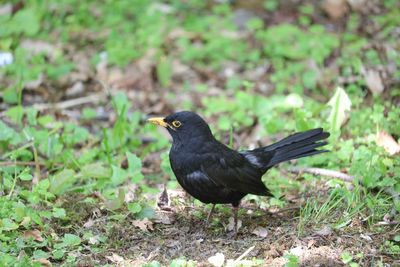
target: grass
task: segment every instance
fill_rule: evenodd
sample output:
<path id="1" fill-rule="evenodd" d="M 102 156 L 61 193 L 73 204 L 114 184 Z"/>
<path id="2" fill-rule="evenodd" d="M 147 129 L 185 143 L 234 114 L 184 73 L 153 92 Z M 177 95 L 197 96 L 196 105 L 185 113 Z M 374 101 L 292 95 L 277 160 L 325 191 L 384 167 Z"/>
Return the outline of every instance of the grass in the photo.
<path id="1" fill-rule="evenodd" d="M 208 241 L 222 237 L 230 214 L 229 207 L 220 207 L 209 232 L 203 233 L 200 228 L 186 231 L 185 239 L 174 230 L 200 224 L 206 217 L 203 205 L 180 196 L 170 197 L 177 212 L 177 223 L 170 225 L 156 224 L 160 211 L 156 208 L 157 196 L 165 183 L 172 195 L 179 187 L 169 166 L 168 154 L 169 142 L 164 133 L 144 122 L 149 113 L 167 114 L 175 110 L 188 109 L 201 113 L 207 120 L 216 136 L 223 142 L 236 149 L 268 144 L 294 132 L 322 126 L 332 133 L 329 142 L 330 153 L 300 160 L 295 164 L 342 171 L 355 177 L 353 183 L 306 174 L 296 177 L 285 172 L 286 164 L 267 173 L 262 179 L 275 195 L 271 198 L 246 196 L 241 216 L 243 222 L 241 247 L 250 247 L 255 241 L 251 231 L 260 225 L 273 233 L 262 244 L 272 244 L 241 263 L 245 266 L 256 265 L 278 256 L 268 254 L 279 250 L 290 266 L 296 266 L 300 259 L 288 252 L 296 245 L 291 236 L 305 240 L 316 231 L 328 225 L 335 236 L 351 235 L 356 240 L 345 244 L 347 250 L 338 254 L 337 261 L 348 265 L 393 263 L 399 254 L 398 217 L 400 204 L 393 195 L 400 193 L 400 158 L 390 154 L 375 140 L 380 130 L 389 133 L 397 142 L 400 135 L 399 83 L 400 57 L 398 51 L 399 8 L 395 1 L 386 0 L 365 14 L 352 10 L 339 21 L 331 21 L 315 2 L 301 2 L 288 13 L 285 5 L 269 0 L 256 7 L 264 16 L 250 16 L 242 26 L 233 23 L 243 3 L 234 4 L 199 1 L 86 1 L 82 3 L 75 0 L 47 1 L 28 0 L 22 5 L 10 0 L 15 10 L 0 15 L 0 51 L 13 53 L 14 62 L 0 68 L 0 117 L 0 263 L 5 266 L 37 266 L 48 263 L 67 266 L 80 262 L 90 265 L 115 264 L 119 258 L 108 258 L 113 253 L 131 256 L 127 261 L 141 256 L 131 249 L 132 239 L 143 240 L 142 253 L 157 249 L 156 242 L 168 245 L 163 257 L 133 263 L 148 266 L 191 266 L 203 262 L 223 248 Z M 61 103 L 99 94 L 100 100 L 58 109 L 40 103 Z M 372 257 L 358 254 L 369 254 L 359 233 L 373 236 L 375 253 Z M 227 239 L 226 260 L 239 258 L 238 244 Z M 187 254 L 176 253 L 175 245 L 168 242 L 170 231 L 172 240 L 188 246 Z M 146 219 L 153 223 L 153 231 L 132 226 L 132 222 L 143 223 Z M 191 248 L 198 238 L 204 239 L 202 252 Z M 281 210 L 283 216 L 273 213 L 271 221 L 265 219 L 265 211 Z M 377 74 L 385 91 L 377 91 Z M 277 233 L 281 221 L 283 236 Z"/>

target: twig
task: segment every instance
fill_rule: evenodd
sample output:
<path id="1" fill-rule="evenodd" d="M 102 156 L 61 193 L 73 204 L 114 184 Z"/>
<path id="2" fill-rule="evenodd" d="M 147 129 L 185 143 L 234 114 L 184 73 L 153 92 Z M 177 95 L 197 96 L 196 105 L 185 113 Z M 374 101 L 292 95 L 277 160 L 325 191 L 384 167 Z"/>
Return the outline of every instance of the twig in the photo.
<path id="1" fill-rule="evenodd" d="M 389 222 L 383 221 L 379 222 L 378 221 L 375 225 L 381 226 L 388 225 L 395 225 L 400 224 L 400 222 L 398 221 L 391 221 Z"/>
<path id="2" fill-rule="evenodd" d="M 34 185 L 38 184 L 41 179 L 41 174 L 40 165 L 38 159 L 38 153 L 34 143 L 33 142 L 32 147 L 34 157 L 35 167 L 35 175 L 32 180 L 32 184 Z"/>
<path id="3" fill-rule="evenodd" d="M 296 173 L 308 173 L 318 175 L 326 176 L 335 178 L 340 179 L 347 182 L 351 182 L 354 180 L 354 176 L 348 175 L 344 173 L 338 171 L 325 169 L 317 168 L 297 167 L 292 167 L 288 169 L 289 172 Z"/>
<path id="4" fill-rule="evenodd" d="M 235 264 L 236 263 L 240 261 L 250 253 L 255 247 L 256 246 L 253 246 L 248 249 L 240 256 L 235 260 Z"/>
<path id="5" fill-rule="evenodd" d="M 38 110 L 41 111 L 49 109 L 67 109 L 72 107 L 90 103 L 97 102 L 98 102 L 105 98 L 104 92 L 100 94 L 95 94 L 79 98 L 77 98 L 56 103 L 52 104 L 44 103 L 38 104 L 34 104 L 33 107 Z"/>
<path id="6" fill-rule="evenodd" d="M 31 166 L 36 167 L 37 165 L 42 166 L 46 166 L 46 163 L 40 162 L 36 162 L 32 161 L 28 162 L 15 161 L 0 161 L 0 167 L 17 166 Z M 52 166 L 56 166 L 58 167 L 63 166 L 62 164 L 58 163 L 53 163 Z"/>
<path id="7" fill-rule="evenodd" d="M 45 166 L 47 164 L 38 162 L 31 161 L 31 162 L 11 161 L 1 161 L 0 163 L 0 167 L 15 166 L 37 166 L 37 165 L 41 166 Z"/>

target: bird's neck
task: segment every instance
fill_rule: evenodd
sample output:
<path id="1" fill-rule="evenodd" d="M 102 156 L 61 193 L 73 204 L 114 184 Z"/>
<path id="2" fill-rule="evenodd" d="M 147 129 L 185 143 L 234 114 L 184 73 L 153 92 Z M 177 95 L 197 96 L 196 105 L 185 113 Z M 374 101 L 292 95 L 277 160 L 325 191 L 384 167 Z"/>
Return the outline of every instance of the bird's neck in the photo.
<path id="1" fill-rule="evenodd" d="M 173 139 L 172 148 L 170 149 L 177 152 L 182 151 L 184 151 L 189 153 L 194 152 L 198 153 L 199 152 L 203 151 L 208 148 L 207 147 L 211 146 L 215 143 L 217 143 L 217 140 L 211 135 L 212 136 L 196 135 L 192 135 L 191 137 L 186 140 L 181 140 L 178 135 L 177 137 Z"/>

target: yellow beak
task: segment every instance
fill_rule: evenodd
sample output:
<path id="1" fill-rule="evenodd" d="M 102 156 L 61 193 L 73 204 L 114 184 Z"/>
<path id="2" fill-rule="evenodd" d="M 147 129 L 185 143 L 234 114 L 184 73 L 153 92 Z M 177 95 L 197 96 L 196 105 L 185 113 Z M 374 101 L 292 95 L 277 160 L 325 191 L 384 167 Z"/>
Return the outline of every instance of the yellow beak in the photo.
<path id="1" fill-rule="evenodd" d="M 163 117 L 154 117 L 156 118 L 151 118 L 147 120 L 149 122 L 154 124 L 159 125 L 166 128 L 166 127 L 170 126 L 165 122 Z"/>

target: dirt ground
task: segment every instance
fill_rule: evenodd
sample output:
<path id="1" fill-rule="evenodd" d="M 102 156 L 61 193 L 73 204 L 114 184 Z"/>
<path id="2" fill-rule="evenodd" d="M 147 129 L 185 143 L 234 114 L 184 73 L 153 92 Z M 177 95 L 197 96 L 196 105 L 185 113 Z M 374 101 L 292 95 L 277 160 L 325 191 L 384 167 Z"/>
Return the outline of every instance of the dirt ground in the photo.
<path id="1" fill-rule="evenodd" d="M 136 220 L 126 217 L 118 223 L 112 222 L 112 228 L 106 228 L 109 217 L 105 214 L 93 212 L 82 227 L 95 233 L 107 235 L 109 239 L 109 248 L 93 258 L 94 254 L 90 251 L 84 252 L 78 257 L 80 266 L 109 263 L 118 265 L 137 266 L 154 261 L 167 265 L 172 259 L 183 258 L 196 261 L 196 266 L 211 266 L 208 259 L 218 253 L 223 253 L 226 260 L 247 259 L 245 260 L 260 259 L 264 261 L 260 266 L 282 266 L 288 261 L 285 255 L 289 253 L 295 255 L 299 258 L 301 266 L 345 266 L 341 258 L 342 253 L 346 251 L 354 255 L 362 255 L 353 259 L 362 266 L 374 266 L 378 262 L 389 263 L 385 266 L 400 266 L 400 261 L 381 250 L 379 246 L 396 231 L 396 227 L 388 226 L 383 233 L 366 233 L 366 225 L 354 218 L 348 227 L 338 230 L 319 225 L 319 230 L 306 225 L 302 232 L 298 232 L 299 216 L 298 204 L 271 211 L 264 211 L 257 209 L 253 203 L 244 202 L 239 213 L 241 225 L 236 240 L 228 222 L 232 219 L 229 207 L 220 205 L 216 210 L 210 225 L 206 226 L 205 217 L 212 206 L 193 206 L 177 207 L 171 206 L 171 210 L 167 211 L 157 210 L 155 223 L 150 222 L 141 230 Z"/>

